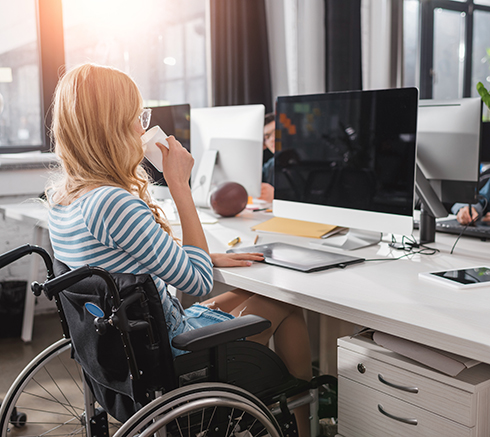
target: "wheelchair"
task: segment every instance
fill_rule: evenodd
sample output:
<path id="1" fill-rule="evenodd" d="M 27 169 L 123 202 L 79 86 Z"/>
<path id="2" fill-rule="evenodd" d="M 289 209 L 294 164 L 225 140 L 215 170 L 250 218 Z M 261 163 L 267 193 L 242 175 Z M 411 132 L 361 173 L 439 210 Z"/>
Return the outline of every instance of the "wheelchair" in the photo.
<path id="1" fill-rule="evenodd" d="M 167 333 L 167 326 L 159 295 L 150 275 L 112 274 L 98 267 L 85 266 L 72 270 L 57 260 L 53 262 L 42 248 L 26 245 L 0 256 L 0 268 L 26 254 L 35 252 L 42 255 L 48 272 L 45 283 L 32 283 L 32 291 L 38 296 L 42 293 L 55 301 L 65 337 L 46 349 L 30 362 L 13 383 L 0 407 L 0 436 L 41 436 L 80 435 L 91 437 L 110 436 L 234 436 L 239 437 L 258 436 L 285 437 L 298 435 L 293 410 L 302 405 L 310 404 L 310 427 L 312 436 L 318 436 L 318 387 L 331 382 L 332 376 L 324 375 L 305 381 L 294 378 L 277 355 L 267 347 L 245 339 L 268 328 L 271 322 L 260 317 L 248 315 L 181 334 L 173 339 L 172 346 L 187 352 L 173 359 Z M 18 411 L 22 411 L 22 420 L 18 420 Z"/>

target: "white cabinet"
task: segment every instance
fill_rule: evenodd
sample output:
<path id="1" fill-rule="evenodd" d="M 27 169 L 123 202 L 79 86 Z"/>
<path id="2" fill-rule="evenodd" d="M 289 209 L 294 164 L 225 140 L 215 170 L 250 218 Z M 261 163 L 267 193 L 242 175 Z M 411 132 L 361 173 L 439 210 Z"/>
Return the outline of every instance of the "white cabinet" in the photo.
<path id="1" fill-rule="evenodd" d="M 450 377 L 381 347 L 363 337 L 352 338 L 345 337 L 338 340 L 338 375 L 339 381 L 338 404 L 339 434 L 344 437 L 423 436 L 486 437 L 490 436 L 490 365 L 482 364 L 465 370 L 455 377 Z"/>

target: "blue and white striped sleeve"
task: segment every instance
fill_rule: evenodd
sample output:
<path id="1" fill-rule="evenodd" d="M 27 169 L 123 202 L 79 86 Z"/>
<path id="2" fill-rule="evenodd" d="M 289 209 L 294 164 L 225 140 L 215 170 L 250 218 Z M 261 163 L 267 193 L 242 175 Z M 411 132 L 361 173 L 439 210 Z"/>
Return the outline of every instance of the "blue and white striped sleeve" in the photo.
<path id="1" fill-rule="evenodd" d="M 167 283 L 188 294 L 196 296 L 202 296 L 207 294 L 211 291 L 213 284 L 213 268 L 210 256 L 203 250 L 197 247 L 189 246 L 180 247 L 156 222 L 150 209 L 142 200 L 119 188 L 108 187 L 100 191 L 85 203 L 84 207 L 87 227 L 97 240 L 106 246 L 120 249 L 129 254 L 134 261 L 138 263 L 139 269 L 159 277 Z"/>

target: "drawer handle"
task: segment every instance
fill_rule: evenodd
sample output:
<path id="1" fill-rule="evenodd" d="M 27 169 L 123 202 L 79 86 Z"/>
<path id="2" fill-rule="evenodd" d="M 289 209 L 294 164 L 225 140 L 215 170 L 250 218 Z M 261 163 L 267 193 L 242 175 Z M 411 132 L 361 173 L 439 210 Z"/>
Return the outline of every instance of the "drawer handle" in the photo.
<path id="1" fill-rule="evenodd" d="M 417 419 L 398 417 L 386 412 L 381 404 L 378 404 L 378 409 L 380 413 L 391 419 L 404 423 L 417 426 L 418 422 Z"/>
<path id="2" fill-rule="evenodd" d="M 403 386 L 396 384 L 390 382 L 385 379 L 384 379 L 383 375 L 379 374 L 378 373 L 378 378 L 380 382 L 393 388 L 412 393 L 418 393 L 418 391 L 419 391 L 417 387 L 413 387 Z"/>

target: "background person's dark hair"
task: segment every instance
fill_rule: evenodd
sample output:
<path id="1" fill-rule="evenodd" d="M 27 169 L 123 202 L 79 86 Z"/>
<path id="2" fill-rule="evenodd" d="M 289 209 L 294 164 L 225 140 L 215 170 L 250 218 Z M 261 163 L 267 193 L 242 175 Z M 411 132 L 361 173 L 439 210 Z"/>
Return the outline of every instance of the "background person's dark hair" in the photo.
<path id="1" fill-rule="evenodd" d="M 271 112 L 266 114 L 264 120 L 264 126 L 274 121 L 275 121 L 275 113 Z"/>

